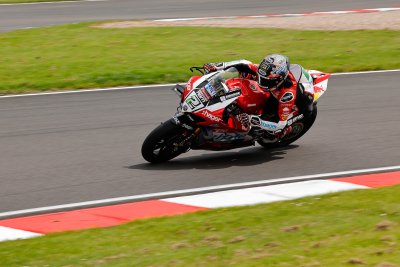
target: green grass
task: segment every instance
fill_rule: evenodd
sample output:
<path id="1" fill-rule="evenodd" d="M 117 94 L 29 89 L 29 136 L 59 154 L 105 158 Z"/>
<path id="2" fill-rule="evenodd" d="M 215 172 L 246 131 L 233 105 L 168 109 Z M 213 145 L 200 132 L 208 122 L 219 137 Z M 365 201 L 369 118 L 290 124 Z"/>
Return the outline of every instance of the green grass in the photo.
<path id="1" fill-rule="evenodd" d="M 0 242 L 0 266 L 112 266 L 231 266 L 307 266 L 324 266 L 329 267 L 352 266 L 350 259 L 357 258 L 365 262 L 365 266 L 374 266 L 383 261 L 400 264 L 399 250 L 400 228 L 400 185 L 376 189 L 351 191 L 301 199 L 253 206 L 218 209 L 174 216 L 134 221 L 113 227 L 50 234 L 46 236 L 32 239 Z M 376 225 L 385 220 L 391 223 L 386 224 L 389 229 L 376 229 Z"/>
<path id="2" fill-rule="evenodd" d="M 45 2 L 54 2 L 71 1 L 82 1 L 80 0 L 0 0 L 0 5 L 2 4 L 6 4 L 23 3 L 28 3 Z"/>
<path id="3" fill-rule="evenodd" d="M 188 68 L 192 66 L 201 66 L 207 62 L 230 61 L 244 58 L 258 64 L 269 53 L 281 53 L 289 57 L 292 63 L 299 63 L 307 69 L 315 69 L 328 72 L 371 70 L 400 68 L 400 34 L 397 30 L 332 32 L 328 31 L 305 31 L 274 29 L 202 28 L 190 27 L 139 28 L 117 29 L 103 29 L 89 27 L 92 23 L 79 23 L 66 25 L 16 31 L 0 35 L 0 94 L 7 94 L 115 86 L 179 82 L 186 81 L 192 74 Z"/>

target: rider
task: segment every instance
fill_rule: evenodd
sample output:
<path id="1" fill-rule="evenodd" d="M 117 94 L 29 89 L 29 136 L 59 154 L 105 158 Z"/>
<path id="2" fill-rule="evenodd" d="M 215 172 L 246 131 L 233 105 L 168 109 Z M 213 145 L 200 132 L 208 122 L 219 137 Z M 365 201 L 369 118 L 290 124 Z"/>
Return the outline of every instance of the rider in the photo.
<path id="1" fill-rule="evenodd" d="M 313 110 L 314 89 L 312 79 L 308 73 L 299 65 L 295 64 L 290 65 L 289 59 L 283 55 L 273 54 L 264 58 L 259 65 L 246 60 L 240 60 L 229 62 L 208 63 L 203 66 L 206 73 L 235 67 L 239 72 L 241 78 L 245 78 L 257 81 L 260 88 L 275 97 L 269 97 L 264 106 L 261 116 L 251 115 L 250 121 L 252 126 L 260 127 L 268 133 L 270 142 L 274 142 L 283 137 L 291 131 L 291 125 L 293 122 L 307 119 L 311 114 Z M 236 116 L 236 120 L 243 125 L 247 122 L 248 115 L 244 113 Z M 300 112 L 288 121 L 288 117 L 292 110 L 296 110 L 296 107 Z"/>

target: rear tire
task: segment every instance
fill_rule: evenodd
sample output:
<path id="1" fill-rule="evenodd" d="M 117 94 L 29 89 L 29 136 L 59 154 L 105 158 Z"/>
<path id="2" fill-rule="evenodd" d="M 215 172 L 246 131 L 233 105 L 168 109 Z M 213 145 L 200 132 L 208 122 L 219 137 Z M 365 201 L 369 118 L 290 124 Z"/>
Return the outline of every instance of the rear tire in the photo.
<path id="1" fill-rule="evenodd" d="M 174 141 L 179 134 L 181 127 L 174 124 L 168 120 L 160 125 L 151 132 L 147 137 L 143 143 L 141 151 L 143 158 L 147 161 L 151 163 L 160 163 L 165 162 L 174 158 L 181 154 L 181 153 L 177 146 L 173 146 Z"/>
<path id="2" fill-rule="evenodd" d="M 294 123 L 292 126 L 292 132 L 294 127 L 297 127 L 302 128 L 301 131 L 294 136 L 291 137 L 290 134 L 291 132 L 285 137 L 280 141 L 276 143 L 266 143 L 262 141 L 262 139 L 258 140 L 257 142 L 262 146 L 266 148 L 272 148 L 283 147 L 288 145 L 296 141 L 304 135 L 311 127 L 314 123 L 316 119 L 317 115 L 317 106 L 314 106 L 312 114 L 305 121 Z"/>

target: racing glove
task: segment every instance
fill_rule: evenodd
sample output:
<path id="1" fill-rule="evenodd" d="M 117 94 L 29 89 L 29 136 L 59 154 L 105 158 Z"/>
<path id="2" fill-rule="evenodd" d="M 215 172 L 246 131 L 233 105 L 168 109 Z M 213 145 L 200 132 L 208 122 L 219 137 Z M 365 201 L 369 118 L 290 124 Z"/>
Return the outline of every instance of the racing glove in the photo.
<path id="1" fill-rule="evenodd" d="M 205 72 L 208 74 L 212 72 L 224 69 L 224 63 L 222 62 L 218 62 L 216 63 L 208 63 L 204 64 L 203 69 L 204 67 Z"/>

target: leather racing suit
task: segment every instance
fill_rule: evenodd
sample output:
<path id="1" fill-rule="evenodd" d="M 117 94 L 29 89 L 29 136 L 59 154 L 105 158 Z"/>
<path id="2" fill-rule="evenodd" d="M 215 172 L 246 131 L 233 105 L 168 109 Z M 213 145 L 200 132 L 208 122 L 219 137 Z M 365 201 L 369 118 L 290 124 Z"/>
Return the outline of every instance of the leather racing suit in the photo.
<path id="1" fill-rule="evenodd" d="M 313 110 L 314 89 L 312 77 L 306 72 L 304 68 L 297 64 L 291 64 L 290 67 L 288 76 L 280 87 L 270 92 L 273 97 L 270 97 L 265 104 L 261 116 L 251 115 L 251 125 L 258 126 L 267 131 L 276 132 L 280 132 L 287 127 L 290 127 L 292 123 L 307 119 L 311 114 Z M 238 61 L 214 63 L 217 70 L 227 69 L 234 66 L 239 72 L 241 78 L 245 78 L 257 81 L 258 80 L 257 73 L 258 65 L 246 60 L 236 60 Z M 290 112 L 299 110 L 300 111 L 297 115 L 288 119 Z"/>

